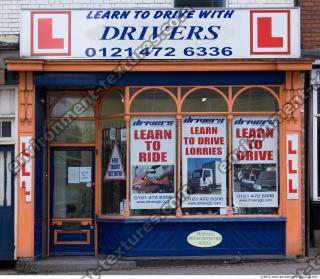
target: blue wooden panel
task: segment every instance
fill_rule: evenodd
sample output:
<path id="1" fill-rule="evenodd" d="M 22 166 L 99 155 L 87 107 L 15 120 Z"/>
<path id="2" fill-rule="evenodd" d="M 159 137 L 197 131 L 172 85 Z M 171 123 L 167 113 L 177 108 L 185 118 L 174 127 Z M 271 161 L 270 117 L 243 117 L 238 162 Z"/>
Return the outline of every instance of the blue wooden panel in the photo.
<path id="1" fill-rule="evenodd" d="M 146 232 L 143 228 L 144 220 L 132 220 L 128 221 L 110 220 L 98 220 L 98 245 L 100 254 L 109 254 L 121 247 L 122 251 L 126 251 L 125 256 L 177 256 L 226 255 L 285 255 L 285 218 L 258 218 L 256 219 L 179 219 L 163 220 L 154 226 L 150 232 Z M 223 238 L 222 242 L 217 246 L 209 248 L 198 248 L 190 245 L 186 240 L 188 235 L 196 230 L 212 230 L 221 234 Z"/>
<path id="2" fill-rule="evenodd" d="M 254 85 L 265 84 L 271 85 L 282 84 L 284 81 L 285 72 L 281 71 L 263 71 L 259 72 L 129 72 L 116 74 L 116 78 L 112 78 L 113 83 L 109 86 L 169 86 L 182 85 L 186 86 L 199 85 L 245 85 L 250 84 Z M 88 86 L 108 86 L 107 78 L 110 73 L 35 73 L 34 79 L 37 86 L 54 86 L 58 87 L 71 86 L 79 86 L 83 87 Z"/>
<path id="3" fill-rule="evenodd" d="M 72 233 L 62 232 L 58 232 L 57 234 L 57 238 L 58 242 L 63 241 L 63 242 L 67 241 L 76 242 L 80 241 L 83 242 L 87 241 L 87 234 L 86 232 Z"/>

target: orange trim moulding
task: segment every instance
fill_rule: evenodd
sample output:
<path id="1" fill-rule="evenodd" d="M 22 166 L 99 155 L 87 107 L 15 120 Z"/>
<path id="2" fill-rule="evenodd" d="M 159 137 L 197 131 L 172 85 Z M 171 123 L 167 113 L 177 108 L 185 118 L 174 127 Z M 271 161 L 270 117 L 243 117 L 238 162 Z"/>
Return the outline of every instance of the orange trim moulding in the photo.
<path id="1" fill-rule="evenodd" d="M 313 59 L 255 59 L 249 60 L 241 59 L 223 60 L 218 60 L 145 60 L 141 61 L 134 66 L 130 68 L 130 71 L 166 71 L 223 71 L 285 71 L 289 70 L 302 71 L 311 71 Z M 118 60 L 45 60 L 21 59 L 11 59 L 6 61 L 8 71 L 41 71 L 59 71 L 88 72 L 111 71 L 121 72 L 125 70 Z"/>

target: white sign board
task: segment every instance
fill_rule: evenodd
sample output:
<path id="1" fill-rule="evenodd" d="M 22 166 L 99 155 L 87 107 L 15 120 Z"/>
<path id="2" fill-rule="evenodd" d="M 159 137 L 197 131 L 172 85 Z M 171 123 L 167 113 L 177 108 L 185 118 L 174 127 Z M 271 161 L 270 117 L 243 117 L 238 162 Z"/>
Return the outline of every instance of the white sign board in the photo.
<path id="1" fill-rule="evenodd" d="M 91 183 L 92 181 L 92 168 L 90 167 L 80 167 L 80 171 L 79 175 L 80 179 L 80 183 Z"/>
<path id="2" fill-rule="evenodd" d="M 117 144 L 114 144 L 110 160 L 108 164 L 107 170 L 105 175 L 104 180 L 126 180 L 124 168 L 122 162 L 120 155 L 119 148 L 118 150 Z"/>
<path id="3" fill-rule="evenodd" d="M 298 134 L 296 133 L 294 134 L 288 134 L 286 138 L 287 161 L 287 199 L 298 199 L 299 197 L 299 170 L 298 172 L 299 156 L 298 154 L 299 150 L 299 145 Z"/>
<path id="4" fill-rule="evenodd" d="M 25 189 L 25 201 L 27 202 L 31 202 L 32 200 L 32 165 L 33 161 L 32 156 L 32 137 L 30 136 L 21 136 L 20 139 L 20 187 L 24 189 Z"/>
<path id="5" fill-rule="evenodd" d="M 20 54 L 21 58 L 76 59 L 194 59 L 269 58 L 300 58 L 300 12 L 299 8 L 285 9 L 251 9 L 199 9 L 185 8 L 180 10 L 46 10 L 23 10 L 21 20 Z"/>
<path id="6" fill-rule="evenodd" d="M 191 207 L 223 207 L 227 206 L 226 195 L 226 171 L 221 168 L 221 163 L 227 157 L 226 150 L 227 145 L 226 132 L 227 119 L 224 117 L 183 117 L 182 124 L 182 185 L 183 194 L 182 207 L 188 208 Z"/>
<path id="7" fill-rule="evenodd" d="M 277 130 L 278 122 L 277 118 L 263 117 L 235 117 L 233 121 L 233 195 L 233 203 L 235 207 L 278 207 L 278 135 Z"/>
<path id="8" fill-rule="evenodd" d="M 131 209 L 149 209 L 176 208 L 175 188 L 176 182 L 176 124 L 175 117 L 131 117 L 130 143 L 131 173 L 130 189 L 131 197 Z"/>

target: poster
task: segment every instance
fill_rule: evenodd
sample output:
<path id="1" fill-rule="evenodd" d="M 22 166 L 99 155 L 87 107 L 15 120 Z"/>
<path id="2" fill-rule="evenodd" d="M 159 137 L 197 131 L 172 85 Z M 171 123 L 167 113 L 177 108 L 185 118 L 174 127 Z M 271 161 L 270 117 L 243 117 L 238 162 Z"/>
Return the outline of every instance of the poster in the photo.
<path id="1" fill-rule="evenodd" d="M 80 183 L 80 168 L 78 167 L 68 167 L 68 184 L 76 184 Z"/>
<path id="2" fill-rule="evenodd" d="M 224 207 L 227 205 L 226 200 L 226 173 L 220 164 L 226 157 L 227 142 L 226 133 L 226 129 L 227 121 L 225 117 L 216 117 L 184 117 L 182 121 L 182 188 L 183 192 L 182 207 L 186 208 L 197 207 Z"/>
<path id="3" fill-rule="evenodd" d="M 174 117 L 131 117 L 130 150 L 131 166 L 131 178 L 130 182 L 131 188 L 131 209 L 149 209 L 174 208 L 176 203 L 175 199 L 176 171 L 176 122 Z"/>
<path id="4" fill-rule="evenodd" d="M 125 180 L 125 174 L 123 165 L 121 159 L 119 150 L 117 144 L 114 144 L 112 151 L 111 157 L 109 162 L 104 180 Z"/>
<path id="5" fill-rule="evenodd" d="M 278 151 L 277 118 L 263 117 L 236 117 L 233 121 L 233 203 L 235 207 L 278 207 Z"/>
<path id="6" fill-rule="evenodd" d="M 80 167 L 80 183 L 91 183 L 92 181 L 92 168 L 90 167 Z"/>

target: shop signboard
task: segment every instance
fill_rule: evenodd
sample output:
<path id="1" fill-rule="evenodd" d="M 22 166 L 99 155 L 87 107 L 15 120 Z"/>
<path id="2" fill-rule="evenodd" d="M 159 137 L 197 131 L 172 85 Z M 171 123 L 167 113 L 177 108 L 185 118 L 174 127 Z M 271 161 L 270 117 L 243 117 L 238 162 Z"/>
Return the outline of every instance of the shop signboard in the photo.
<path id="1" fill-rule="evenodd" d="M 254 207 L 278 207 L 278 151 L 277 118 L 263 117 L 235 117 L 233 121 L 233 199 L 233 203 L 235 207 L 243 207 L 247 208 Z"/>
<path id="2" fill-rule="evenodd" d="M 131 162 L 130 166 L 131 172 L 130 186 L 131 200 L 131 209 L 151 209 L 172 208 L 176 208 L 176 186 L 176 124 L 175 117 L 131 117 L 130 143 L 131 147 L 130 156 Z"/>
<path id="3" fill-rule="evenodd" d="M 183 117 L 182 124 L 182 188 L 183 192 L 182 207 L 186 208 L 197 207 L 226 207 L 226 170 L 221 167 L 223 161 L 226 157 L 226 149 L 227 145 L 226 132 L 227 121 L 226 117 L 213 117 L 209 116 L 199 117 L 190 116 Z"/>
<path id="4" fill-rule="evenodd" d="M 182 9 L 164 10 L 150 10 L 110 10 L 22 10 L 21 23 L 20 54 L 21 58 L 78 59 L 192 59 L 275 58 L 300 58 L 300 8 L 276 9 L 195 9 L 187 7 Z"/>

